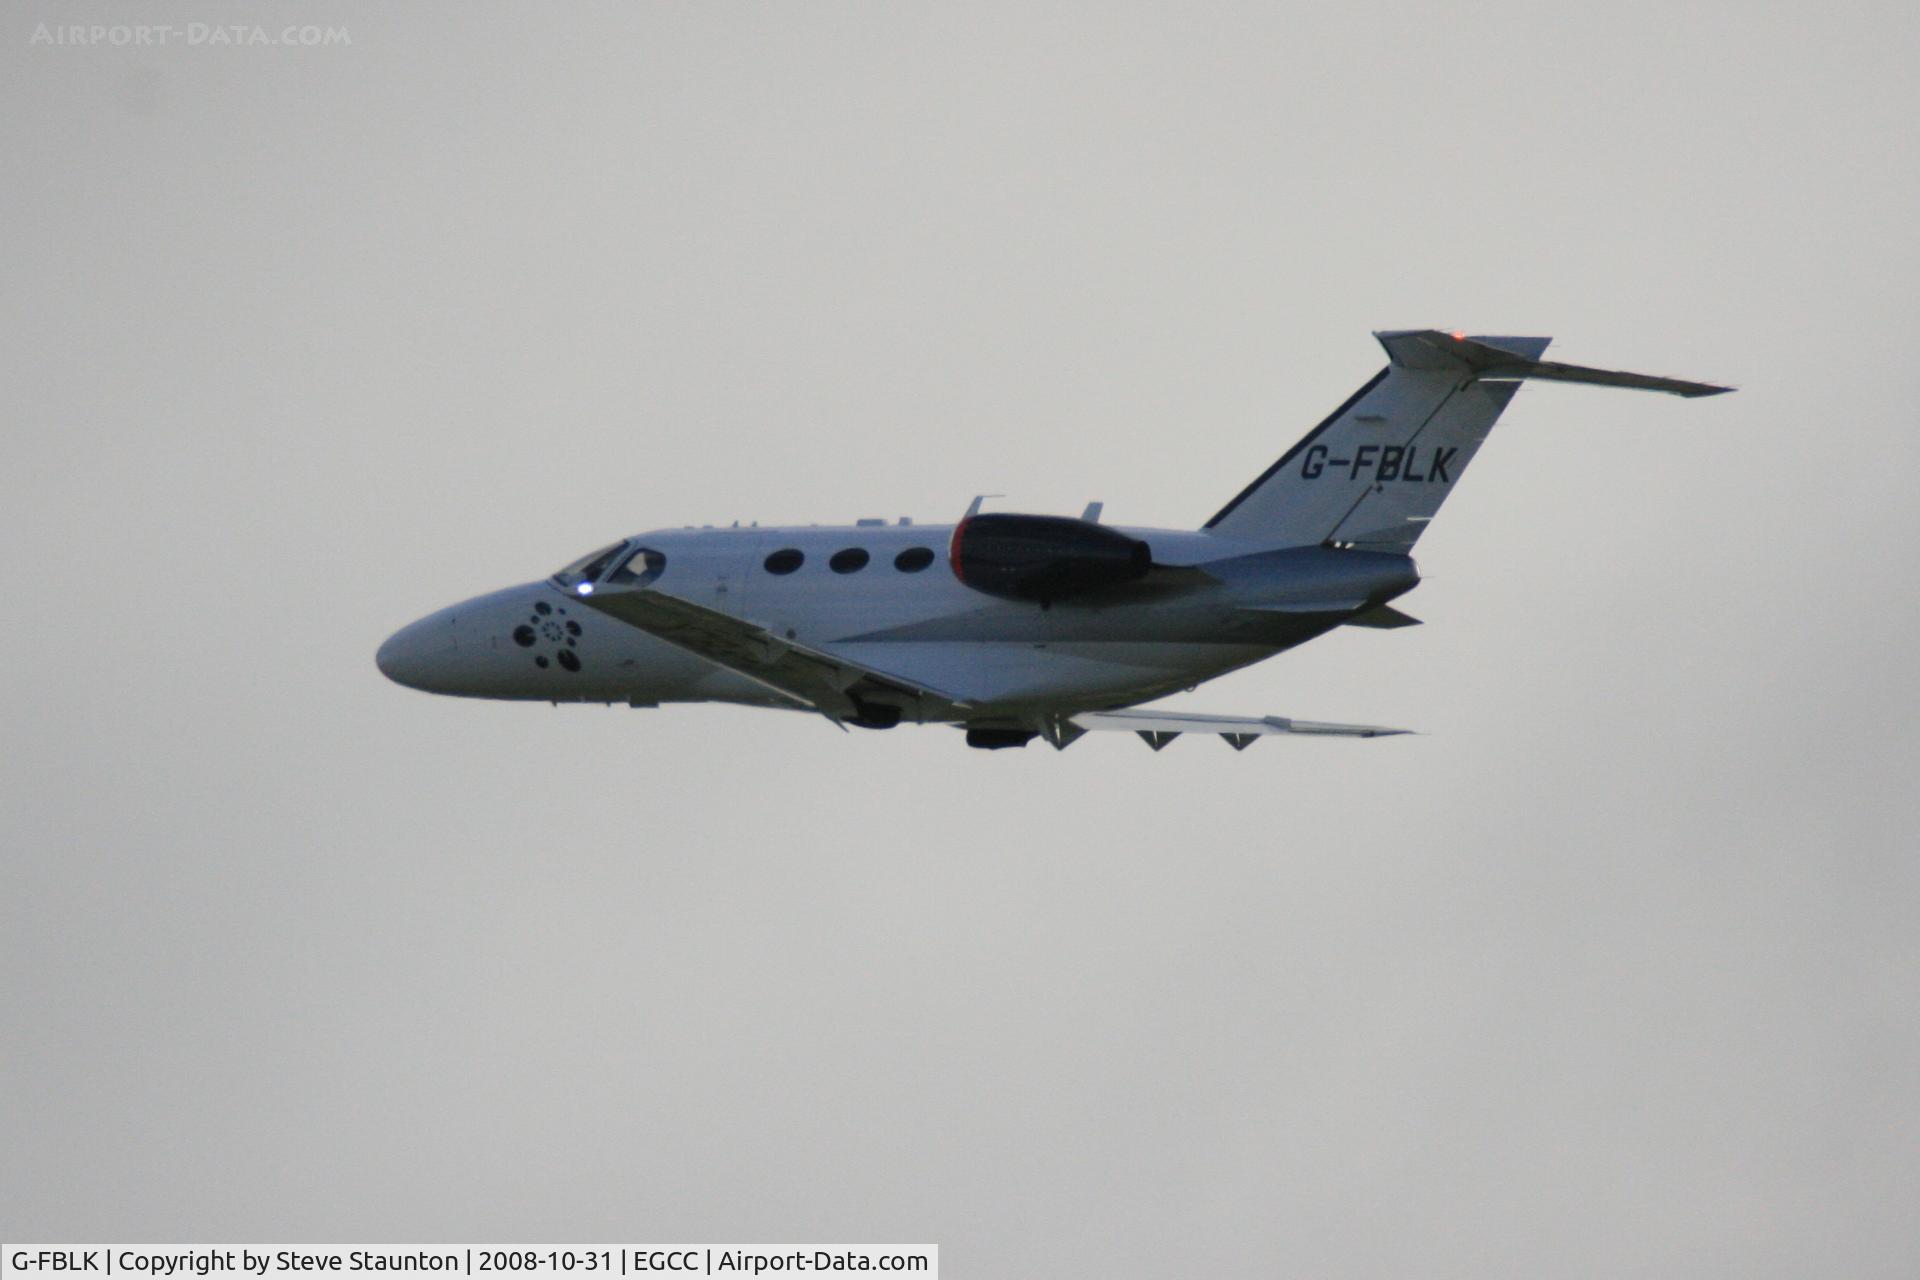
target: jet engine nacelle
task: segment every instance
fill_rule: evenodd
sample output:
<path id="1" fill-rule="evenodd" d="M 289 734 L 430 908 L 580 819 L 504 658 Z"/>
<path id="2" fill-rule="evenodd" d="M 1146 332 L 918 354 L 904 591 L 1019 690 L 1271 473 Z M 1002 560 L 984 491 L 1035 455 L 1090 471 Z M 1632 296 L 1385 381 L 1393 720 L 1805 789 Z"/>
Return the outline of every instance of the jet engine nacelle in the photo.
<path id="1" fill-rule="evenodd" d="M 992 513 L 969 516 L 956 526 L 948 554 L 954 574 L 966 586 L 991 595 L 1047 603 L 1068 597 L 1123 585 L 1142 579 L 1152 566 L 1149 544 L 1088 520 L 1057 516 Z"/>

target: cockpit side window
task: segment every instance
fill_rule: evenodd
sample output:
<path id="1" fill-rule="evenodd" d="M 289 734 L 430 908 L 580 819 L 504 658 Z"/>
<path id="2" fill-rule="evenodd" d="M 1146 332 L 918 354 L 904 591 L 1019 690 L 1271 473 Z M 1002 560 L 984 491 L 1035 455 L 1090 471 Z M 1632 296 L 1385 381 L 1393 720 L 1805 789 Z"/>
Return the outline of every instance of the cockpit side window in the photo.
<path id="1" fill-rule="evenodd" d="M 642 547 L 634 550 L 609 576 L 608 581 L 615 584 L 634 586 L 644 585 L 658 578 L 666 567 L 667 559 L 662 552 L 649 548 Z"/>

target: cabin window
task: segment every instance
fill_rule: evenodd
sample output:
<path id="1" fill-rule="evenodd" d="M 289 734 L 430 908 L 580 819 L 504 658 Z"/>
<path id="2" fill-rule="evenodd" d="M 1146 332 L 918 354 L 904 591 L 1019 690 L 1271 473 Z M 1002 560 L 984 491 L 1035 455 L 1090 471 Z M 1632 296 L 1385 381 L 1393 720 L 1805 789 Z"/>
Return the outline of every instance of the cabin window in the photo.
<path id="1" fill-rule="evenodd" d="M 897 570 L 908 573 L 919 572 L 929 567 L 935 558 L 932 550 L 926 547 L 913 547 L 900 552 L 895 558 L 894 563 Z"/>
<path id="2" fill-rule="evenodd" d="M 765 571 L 774 575 L 785 575 L 793 573 L 801 567 L 804 562 L 804 555 L 799 549 L 785 548 L 776 551 L 767 556 L 764 562 Z"/>
<path id="3" fill-rule="evenodd" d="M 841 574 L 850 574 L 858 571 L 866 566 L 870 560 L 870 553 L 862 548 L 847 548 L 835 553 L 829 561 L 829 567 L 835 572 Z"/>

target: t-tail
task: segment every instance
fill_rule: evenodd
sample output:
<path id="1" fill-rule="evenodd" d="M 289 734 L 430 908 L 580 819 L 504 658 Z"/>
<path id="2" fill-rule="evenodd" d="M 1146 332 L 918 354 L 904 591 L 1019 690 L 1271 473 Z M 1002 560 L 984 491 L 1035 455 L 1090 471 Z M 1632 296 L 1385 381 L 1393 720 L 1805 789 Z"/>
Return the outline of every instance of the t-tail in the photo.
<path id="1" fill-rule="evenodd" d="M 1523 379 L 1538 379 L 1660 391 L 1690 397 L 1720 394 L 1733 388 L 1655 376 L 1589 368 L 1540 360 L 1551 339 L 1542 337 L 1473 337 L 1430 330 L 1376 332 L 1390 363 L 1205 524 L 1204 529 L 1218 535 L 1279 546 L 1323 544 L 1404 553 L 1412 547 L 1465 470 Z"/>

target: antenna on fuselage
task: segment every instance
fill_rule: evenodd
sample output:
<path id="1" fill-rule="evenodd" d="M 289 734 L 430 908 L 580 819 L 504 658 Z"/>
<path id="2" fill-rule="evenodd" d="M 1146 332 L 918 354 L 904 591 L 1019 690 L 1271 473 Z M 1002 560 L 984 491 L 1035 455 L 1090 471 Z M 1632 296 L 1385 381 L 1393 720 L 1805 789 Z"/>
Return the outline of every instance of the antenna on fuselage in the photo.
<path id="1" fill-rule="evenodd" d="M 1089 523 L 1099 523 L 1104 506 L 1103 501 L 1091 501 L 1087 504 L 1079 519 Z"/>
<path id="2" fill-rule="evenodd" d="M 1004 494 L 992 493 L 978 495 L 974 498 L 965 513 L 968 518 L 978 514 L 986 498 L 995 498 L 1005 496 Z"/>

